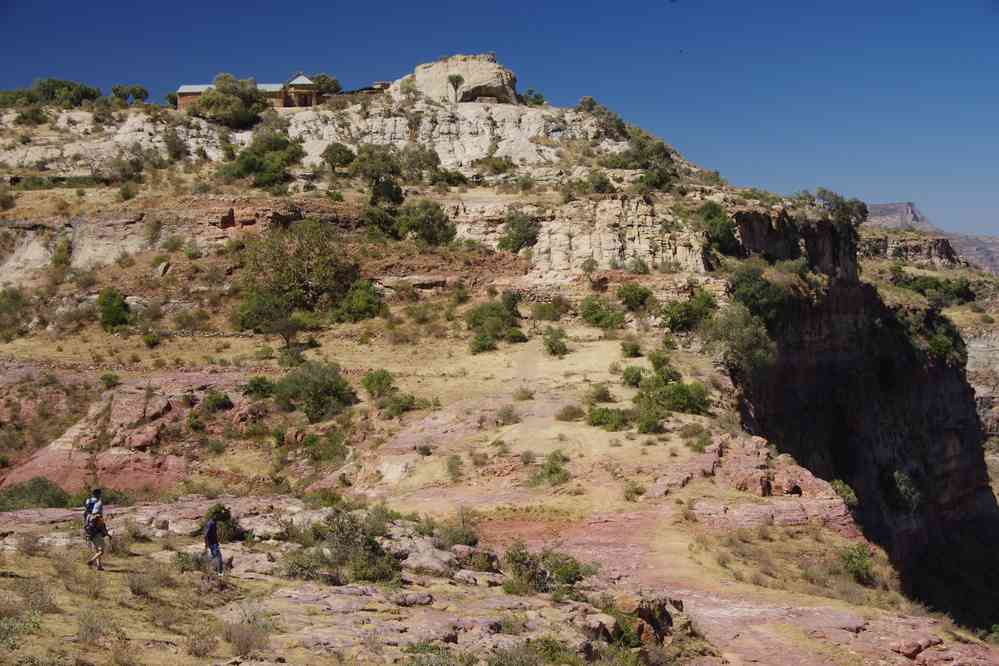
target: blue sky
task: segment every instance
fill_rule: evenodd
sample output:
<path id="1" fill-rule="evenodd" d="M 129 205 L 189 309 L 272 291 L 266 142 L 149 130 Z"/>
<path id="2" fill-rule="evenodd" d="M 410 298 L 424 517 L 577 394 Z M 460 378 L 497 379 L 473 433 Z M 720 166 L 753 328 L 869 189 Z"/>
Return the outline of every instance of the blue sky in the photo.
<path id="1" fill-rule="evenodd" d="M 645 2 L 426 2 L 392 5 L 370 2 L 100 2 L 0 2 L 0 89 L 28 85 L 36 77 L 51 76 L 86 81 L 107 91 L 113 83 L 143 83 L 157 100 L 180 83 L 208 82 L 219 71 L 276 82 L 297 70 L 332 73 L 348 87 L 401 77 L 419 63 L 452 53 L 492 51 L 518 75 L 520 88 L 537 87 L 556 105 L 570 105 L 590 94 L 626 118 L 664 138 L 698 164 L 717 169 L 734 185 L 762 187 L 784 193 L 820 185 L 873 202 L 913 200 L 938 226 L 973 233 L 999 233 L 999 0 L 961 0 L 951 3 L 884 0 L 826 3 L 665 0 Z"/>

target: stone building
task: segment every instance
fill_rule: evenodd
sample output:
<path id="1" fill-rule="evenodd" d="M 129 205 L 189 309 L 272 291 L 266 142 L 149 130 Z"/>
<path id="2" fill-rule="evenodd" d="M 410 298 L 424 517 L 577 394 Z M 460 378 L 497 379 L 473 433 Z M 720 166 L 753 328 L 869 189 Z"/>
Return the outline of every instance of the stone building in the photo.
<path id="1" fill-rule="evenodd" d="M 257 89 L 265 95 L 271 105 L 276 108 L 299 107 L 310 107 L 323 102 L 324 95 L 317 90 L 317 86 L 313 81 L 303 74 L 298 74 L 288 81 L 281 84 L 256 83 Z M 178 109 L 184 111 L 196 102 L 203 93 L 213 88 L 211 84 L 180 85 L 177 91 L 178 103 Z"/>

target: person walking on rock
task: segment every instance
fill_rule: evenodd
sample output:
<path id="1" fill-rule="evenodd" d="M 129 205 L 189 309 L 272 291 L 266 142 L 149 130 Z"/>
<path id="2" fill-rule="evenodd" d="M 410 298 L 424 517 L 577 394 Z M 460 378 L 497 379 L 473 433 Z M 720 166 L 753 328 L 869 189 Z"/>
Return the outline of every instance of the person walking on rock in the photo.
<path id="1" fill-rule="evenodd" d="M 228 510 L 222 507 L 212 512 L 208 517 L 204 530 L 205 549 L 209 554 L 210 559 L 214 561 L 216 574 L 221 577 L 223 573 L 223 557 L 220 548 L 218 536 L 218 523 L 227 519 L 229 514 Z"/>
<path id="2" fill-rule="evenodd" d="M 101 490 L 96 488 L 86 502 L 84 509 L 84 530 L 93 553 L 92 557 L 87 561 L 88 566 L 96 566 L 97 570 L 103 571 L 102 558 L 105 551 L 106 539 L 109 535 L 104 517 L 104 510 Z"/>

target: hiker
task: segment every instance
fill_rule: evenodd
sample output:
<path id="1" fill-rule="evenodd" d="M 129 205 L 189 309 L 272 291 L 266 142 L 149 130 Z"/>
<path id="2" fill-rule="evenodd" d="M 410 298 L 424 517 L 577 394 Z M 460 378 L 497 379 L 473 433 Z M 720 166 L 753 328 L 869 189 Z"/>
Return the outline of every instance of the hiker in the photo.
<path id="1" fill-rule="evenodd" d="M 227 508 L 221 507 L 212 512 L 208 517 L 204 530 L 205 547 L 209 554 L 210 559 L 215 560 L 215 567 L 217 575 L 221 577 L 223 574 L 223 557 L 220 549 L 218 537 L 218 522 L 227 520 L 229 516 Z"/>
<path id="2" fill-rule="evenodd" d="M 95 489 L 90 498 L 86 501 L 84 509 L 84 530 L 88 541 L 94 553 L 87 562 L 88 566 L 96 566 L 97 570 L 103 571 L 102 559 L 105 548 L 105 538 L 109 536 L 104 516 L 102 493 L 100 489 Z"/>

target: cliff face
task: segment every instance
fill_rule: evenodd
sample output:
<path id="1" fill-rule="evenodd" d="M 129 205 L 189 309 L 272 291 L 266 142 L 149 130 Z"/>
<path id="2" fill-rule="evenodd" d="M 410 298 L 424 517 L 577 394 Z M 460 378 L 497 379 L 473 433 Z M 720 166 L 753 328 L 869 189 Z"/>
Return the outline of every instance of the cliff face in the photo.
<path id="1" fill-rule="evenodd" d="M 999 580 L 991 580 L 992 597 L 982 589 L 982 580 L 995 579 L 994 567 L 986 566 L 990 550 L 999 545 L 999 508 L 989 487 L 982 447 L 983 434 L 974 398 L 963 367 L 932 360 L 912 341 L 909 330 L 914 326 L 933 331 L 940 323 L 934 313 L 904 313 L 895 313 L 884 304 L 873 287 L 858 281 L 852 242 L 830 225 L 811 225 L 801 245 L 793 231 L 782 247 L 803 246 L 812 266 L 834 277 L 824 297 L 815 303 L 801 303 L 776 334 L 779 356 L 765 376 L 742 387 L 745 395 L 744 414 L 749 425 L 820 477 L 847 481 L 861 500 L 855 514 L 867 536 L 885 546 L 899 565 L 912 592 L 966 622 L 996 621 Z M 745 222 L 742 229 L 761 230 L 763 219 Z M 759 234 L 743 233 L 744 242 L 758 242 Z M 771 220 L 771 230 L 788 223 Z"/>
<path id="2" fill-rule="evenodd" d="M 641 259 L 651 266 L 662 263 L 670 264 L 678 271 L 705 272 L 703 234 L 679 227 L 677 218 L 668 210 L 654 205 L 639 197 L 617 196 L 598 200 L 580 200 L 549 209 L 527 206 L 520 207 L 521 211 L 540 223 L 538 242 L 530 251 L 532 273 L 537 280 L 556 282 L 571 280 L 580 273 L 583 263 L 591 257 L 601 270 L 617 263 L 623 265 L 633 258 Z M 508 208 L 505 204 L 460 202 L 449 206 L 449 213 L 457 224 L 460 237 L 473 239 L 495 248 L 503 233 L 503 224 Z"/>

